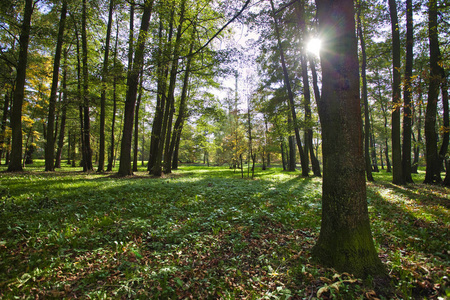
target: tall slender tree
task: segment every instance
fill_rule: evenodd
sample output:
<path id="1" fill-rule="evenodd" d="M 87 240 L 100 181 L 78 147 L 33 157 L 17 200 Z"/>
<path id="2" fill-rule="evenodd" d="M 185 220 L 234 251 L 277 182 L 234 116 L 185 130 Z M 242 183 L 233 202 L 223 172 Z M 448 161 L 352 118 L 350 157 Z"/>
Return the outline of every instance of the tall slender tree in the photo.
<path id="1" fill-rule="evenodd" d="M 272 11 L 272 16 L 274 20 L 275 33 L 277 38 L 278 47 L 280 54 L 280 59 L 283 71 L 285 88 L 287 90 L 290 110 L 292 114 L 292 118 L 296 140 L 301 162 L 302 176 L 309 177 L 309 165 L 308 165 L 304 149 L 303 148 L 298 127 L 297 116 L 295 110 L 294 99 L 294 95 L 292 91 L 291 84 L 285 60 L 283 47 L 282 46 L 281 40 L 278 23 L 276 16 L 275 6 L 274 8 L 273 0 L 270 0 L 271 7 Z"/>
<path id="2" fill-rule="evenodd" d="M 361 20 L 362 0 L 359 0 L 358 4 L 357 17 L 357 30 L 359 38 L 361 50 L 361 68 L 362 90 L 361 94 L 363 99 L 364 111 L 364 152 L 366 175 L 368 181 L 374 181 L 372 173 L 372 165 L 370 155 L 370 122 L 368 102 L 367 78 L 366 74 L 367 62 L 366 48 L 363 29 Z"/>
<path id="3" fill-rule="evenodd" d="M 402 172 L 403 180 L 407 183 L 414 183 L 411 175 L 412 171 L 411 157 L 412 137 L 412 111 L 411 107 L 412 89 L 412 84 L 411 84 L 413 72 L 413 44 L 414 40 L 413 31 L 413 9 L 412 0 L 406 0 L 406 56 L 404 86 L 404 97 L 403 120 L 403 133 L 402 156 Z"/>
<path id="4" fill-rule="evenodd" d="M 109 61 L 109 52 L 112 26 L 112 22 L 114 5 L 114 0 L 110 0 L 109 4 L 109 8 L 107 28 L 104 57 L 102 71 L 102 84 L 101 89 L 100 112 L 100 122 L 99 145 L 99 156 L 97 172 L 104 172 L 105 154 L 105 128 L 106 106 L 106 87 L 108 75 Z"/>
<path id="5" fill-rule="evenodd" d="M 58 86 L 59 78 L 59 73 L 62 49 L 63 43 L 65 24 L 67 9 L 67 0 L 63 0 L 60 19 L 59 24 L 59 28 L 54 59 L 52 81 L 50 96 L 49 101 L 48 115 L 47 128 L 47 139 L 45 149 L 45 171 L 54 171 L 54 154 L 55 142 L 54 138 L 55 124 L 55 115 L 57 95 Z"/>
<path id="6" fill-rule="evenodd" d="M 90 132 L 90 112 L 89 107 L 90 103 L 89 86 L 88 58 L 87 26 L 87 0 L 82 0 L 82 26 L 81 30 L 82 44 L 82 71 L 83 83 L 82 87 L 83 105 L 83 121 L 84 125 L 83 129 L 84 139 L 84 146 L 83 153 L 84 151 L 83 171 L 85 172 L 93 170 L 92 157 L 91 141 Z"/>
<path id="7" fill-rule="evenodd" d="M 62 151 L 64 143 L 65 132 L 67 113 L 68 100 L 67 89 L 67 64 L 68 48 L 64 52 L 64 64 L 63 68 L 62 87 L 62 94 L 63 92 L 62 102 L 60 103 L 61 111 L 61 115 L 60 128 L 58 142 L 56 155 L 55 160 L 55 168 L 61 168 L 61 161 Z M 69 154 L 68 156 L 69 160 L 70 158 Z"/>
<path id="8" fill-rule="evenodd" d="M 398 20 L 397 6 L 395 0 L 389 0 L 390 15 L 392 34 L 392 70 L 393 74 L 392 89 L 392 125 L 391 135 L 392 143 L 392 153 L 393 183 L 403 185 L 405 181 L 402 175 L 402 166 L 401 143 L 401 128 L 400 124 L 401 118 L 401 76 L 400 69 L 401 65 L 400 62 L 401 58 L 400 45 L 400 36 Z"/>
<path id="9" fill-rule="evenodd" d="M 153 5 L 153 0 L 145 0 L 144 7 L 138 39 L 134 56 L 132 68 L 128 71 L 127 78 L 127 87 L 128 87 L 126 96 L 123 128 L 123 132 L 121 146 L 120 162 L 118 174 L 122 176 L 132 175 L 131 156 L 131 150 L 133 126 L 134 114 L 136 100 L 139 81 L 139 74 L 144 60 L 145 48 L 149 26 Z"/>
<path id="10" fill-rule="evenodd" d="M 22 107 L 24 99 L 25 84 L 27 67 L 29 38 L 30 38 L 31 18 L 34 7 L 33 0 L 25 0 L 25 5 L 20 37 L 19 40 L 19 58 L 17 68 L 16 83 L 13 96 L 11 116 L 10 120 L 12 133 L 11 151 L 10 160 L 8 167 L 8 172 L 23 171 L 22 162 Z"/>
<path id="11" fill-rule="evenodd" d="M 432 184 L 441 183 L 442 180 L 440 174 L 441 166 L 438 154 L 436 124 L 437 105 L 440 85 L 442 79 L 441 75 L 442 75 L 439 63 L 441 59 L 441 55 L 439 47 L 437 15 L 437 0 L 430 0 L 428 10 L 428 29 L 430 60 L 430 75 L 427 104 L 426 108 L 425 121 L 426 154 L 426 173 L 424 183 Z"/>

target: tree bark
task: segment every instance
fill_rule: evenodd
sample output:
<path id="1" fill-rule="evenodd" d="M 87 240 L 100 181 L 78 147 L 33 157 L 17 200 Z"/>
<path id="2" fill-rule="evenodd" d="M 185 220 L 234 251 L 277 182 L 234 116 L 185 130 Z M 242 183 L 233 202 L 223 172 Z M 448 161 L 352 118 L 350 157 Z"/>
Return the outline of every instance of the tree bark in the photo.
<path id="1" fill-rule="evenodd" d="M 145 0 L 144 8 L 141 25 L 133 62 L 132 70 L 128 72 L 127 79 L 127 84 L 128 88 L 126 96 L 124 118 L 123 131 L 121 147 L 120 162 L 118 174 L 122 176 L 132 175 L 131 160 L 131 148 L 133 125 L 133 119 L 139 81 L 139 74 L 142 67 L 144 55 L 145 46 L 153 4 L 153 0 Z"/>
<path id="2" fill-rule="evenodd" d="M 362 126 L 359 89 L 359 66 L 357 54 L 357 41 L 355 33 L 355 26 L 353 0 L 316 0 L 320 31 L 328 33 L 323 42 L 324 48 L 335 51 L 321 51 L 321 59 L 323 76 L 322 95 L 319 105 L 319 114 L 322 127 L 322 141 L 324 165 L 323 169 L 322 220 L 319 239 L 313 250 L 314 257 L 324 264 L 332 267 L 341 272 L 345 271 L 363 277 L 384 275 L 384 268 L 376 253 L 371 233 L 366 197 L 365 171 L 362 144 Z"/>
<path id="3" fill-rule="evenodd" d="M 424 183 L 431 184 L 441 183 L 442 181 L 440 174 L 441 166 L 438 154 L 436 126 L 437 103 L 438 101 L 439 88 L 441 81 L 441 73 L 439 65 L 441 58 L 439 46 L 437 27 L 437 0 L 429 0 L 429 25 L 428 29 L 429 39 L 430 63 L 430 77 L 427 104 L 425 118 L 426 157 L 426 173 Z"/>
<path id="4" fill-rule="evenodd" d="M 402 170 L 403 180 L 407 183 L 414 183 L 411 175 L 412 171 L 411 166 L 411 150 L 412 144 L 411 140 L 412 132 L 412 112 L 411 108 L 412 88 L 411 83 L 412 79 L 413 65 L 413 14 L 412 0 L 406 0 L 406 25 L 407 29 L 406 36 L 406 52 L 405 75 L 404 97 L 403 132 L 402 159 Z"/>
<path id="5" fill-rule="evenodd" d="M 392 105 L 393 103 L 392 114 L 392 128 L 391 132 L 392 146 L 392 151 L 393 183 L 396 184 L 402 185 L 406 183 L 402 174 L 401 138 L 400 113 L 401 105 L 401 94 L 400 51 L 400 35 L 399 31 L 397 9 L 395 0 L 389 0 L 390 13 L 392 33 L 392 46 L 393 68 Z"/>
<path id="6" fill-rule="evenodd" d="M 24 94 L 27 66 L 28 52 L 28 48 L 32 15 L 34 6 L 33 4 L 33 0 L 25 0 L 25 6 L 19 42 L 20 47 L 19 54 L 19 58 L 17 66 L 16 84 L 14 90 L 10 122 L 12 133 L 11 150 L 10 159 L 8 167 L 8 172 L 21 171 L 23 170 L 22 163 L 22 119 L 22 107 L 24 99 Z"/>

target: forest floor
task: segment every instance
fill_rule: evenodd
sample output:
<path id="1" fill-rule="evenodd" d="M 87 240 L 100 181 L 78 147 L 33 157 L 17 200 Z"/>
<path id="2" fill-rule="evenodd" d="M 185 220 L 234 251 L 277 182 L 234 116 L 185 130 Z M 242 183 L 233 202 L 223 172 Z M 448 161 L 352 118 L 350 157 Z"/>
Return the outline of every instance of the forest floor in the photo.
<path id="1" fill-rule="evenodd" d="M 424 173 L 415 174 L 413 179 L 418 183 L 403 187 L 392 185 L 390 175 L 383 172 L 374 174 L 376 182 L 368 184 L 368 202 L 373 234 L 378 252 L 390 275 L 391 287 L 382 289 L 370 278 L 365 280 L 321 266 L 313 261 L 310 252 L 320 232 L 321 196 L 321 178 L 300 178 L 300 172 L 284 172 L 276 168 L 256 172 L 254 179 L 241 179 L 241 173 L 225 168 L 185 166 L 172 174 L 159 178 L 149 177 L 143 168 L 132 177 L 118 178 L 113 174 L 82 173 L 80 169 L 65 167 L 54 173 L 43 172 L 42 161 L 20 173 L 0 173 L 0 298 L 5 299 L 150 299 L 424 299 L 444 299 L 450 296 L 450 232 L 450 188 L 422 185 Z"/>

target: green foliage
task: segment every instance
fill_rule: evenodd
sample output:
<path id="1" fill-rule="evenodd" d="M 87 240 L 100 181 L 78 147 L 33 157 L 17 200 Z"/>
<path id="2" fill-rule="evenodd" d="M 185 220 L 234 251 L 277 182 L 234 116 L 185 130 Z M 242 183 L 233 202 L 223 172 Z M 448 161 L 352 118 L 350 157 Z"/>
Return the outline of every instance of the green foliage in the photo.
<path id="1" fill-rule="evenodd" d="M 240 175 L 227 168 L 183 167 L 169 176 L 157 179 L 143 176 L 119 179 L 92 173 L 71 172 L 66 168 L 54 174 L 43 173 L 41 160 L 27 172 L 14 174 L 0 173 L 0 294 L 1 298 L 24 297 L 69 298 L 77 297 L 98 299 L 113 298 L 216 298 L 281 299 L 311 297 L 343 299 L 370 298 L 445 297 L 449 292 L 447 273 L 450 268 L 447 249 L 449 216 L 448 189 L 415 185 L 403 188 L 392 185 L 384 173 L 376 174 L 376 184 L 369 184 L 368 200 L 373 232 L 379 252 L 391 275 L 393 290 L 379 291 L 376 281 L 363 281 L 348 274 L 340 274 L 315 264 L 310 259 L 310 250 L 316 241 L 320 226 L 321 182 L 319 178 L 300 178 L 297 173 L 283 172 L 275 168 L 266 171 L 256 170 L 254 180 L 241 180 Z M 146 174 L 143 168 L 139 174 Z"/>

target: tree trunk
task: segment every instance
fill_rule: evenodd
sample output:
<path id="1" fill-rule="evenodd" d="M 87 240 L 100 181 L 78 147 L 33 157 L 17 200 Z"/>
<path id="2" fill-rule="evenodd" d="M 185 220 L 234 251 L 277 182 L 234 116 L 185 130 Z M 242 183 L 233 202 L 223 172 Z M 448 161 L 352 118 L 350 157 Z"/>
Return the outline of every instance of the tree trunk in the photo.
<path id="1" fill-rule="evenodd" d="M 403 134 L 402 157 L 402 170 L 403 180 L 407 183 L 413 183 L 411 172 L 412 174 L 411 163 L 411 151 L 412 121 L 411 104 L 412 92 L 411 94 L 412 88 L 411 86 L 413 67 L 413 13 L 412 0 L 406 0 L 406 25 L 407 29 L 406 36 L 406 52 L 405 75 L 404 97 L 403 120 Z"/>
<path id="2" fill-rule="evenodd" d="M 288 151 L 289 149 L 289 156 L 288 154 L 289 159 L 288 168 L 289 171 L 295 171 L 296 169 L 296 155 L 294 136 L 289 136 L 288 140 L 289 146 Z"/>
<path id="3" fill-rule="evenodd" d="M 284 138 L 282 138 L 280 144 L 281 153 L 282 159 L 282 165 L 283 171 L 286 171 L 286 160 L 284 146 Z"/>
<path id="4" fill-rule="evenodd" d="M 82 35 L 82 60 L 83 88 L 82 92 L 83 96 L 83 107 L 84 129 L 84 144 L 85 160 L 83 164 L 83 171 L 85 172 L 93 170 L 92 157 L 92 152 L 90 140 L 90 127 L 89 98 L 89 84 L 88 61 L 87 32 L 87 1 L 83 0 L 82 13 L 82 29 L 81 33 Z"/>
<path id="5" fill-rule="evenodd" d="M 167 82 L 168 70 L 167 66 L 164 66 L 163 63 L 164 55 L 166 51 L 163 51 L 163 39 L 162 35 L 163 27 L 162 16 L 160 16 L 160 22 L 159 27 L 158 38 L 159 44 L 157 57 L 158 55 L 157 72 L 158 76 L 157 91 L 157 100 L 152 128 L 150 149 L 148 166 L 148 170 L 152 175 L 154 166 L 155 166 L 160 146 L 160 139 L 162 128 L 166 98 L 165 94 Z M 166 44 L 166 48 L 170 44 L 173 32 L 173 10 L 172 12 L 168 40 Z"/>
<path id="6" fill-rule="evenodd" d="M 303 91 L 304 98 L 305 118 L 305 122 L 307 125 L 305 129 L 305 157 L 308 162 L 308 152 L 311 159 L 311 164 L 314 175 L 321 177 L 321 173 L 319 161 L 315 155 L 313 145 L 313 132 L 311 124 L 312 120 L 311 115 L 311 101 L 309 81 L 307 66 L 306 53 L 303 53 L 300 58 L 302 71 Z M 305 5 L 304 1 L 297 1 L 296 11 L 299 27 L 301 34 L 303 43 L 306 43 L 306 37 L 307 31 L 305 21 Z M 302 50 L 305 52 L 305 49 Z"/>
<path id="7" fill-rule="evenodd" d="M 437 27 L 437 0 L 429 0 L 429 25 L 428 29 L 429 39 L 430 63 L 430 77 L 426 112 L 425 117 L 426 158 L 426 173 L 424 183 L 431 184 L 441 183 L 442 181 L 440 174 L 441 166 L 438 154 L 436 126 L 437 102 L 438 102 L 439 88 L 441 81 L 441 73 L 439 65 L 441 58 L 439 46 Z"/>
<path id="8" fill-rule="evenodd" d="M 421 82 L 421 77 L 419 77 L 419 83 L 418 85 L 419 87 L 417 104 L 418 108 L 418 115 L 416 116 L 417 122 L 417 135 L 418 133 L 416 142 L 415 140 L 414 155 L 414 159 L 412 169 L 412 173 L 418 173 L 418 169 L 420 153 L 420 149 L 423 141 L 422 140 L 422 107 L 423 99 L 422 95 L 423 95 L 422 91 Z"/>
<path id="9" fill-rule="evenodd" d="M 133 125 L 133 119 L 139 81 L 139 74 L 142 67 L 144 55 L 145 45 L 152 10 L 153 2 L 152 0 L 146 0 L 145 3 L 138 40 L 133 62 L 132 70 L 128 72 L 127 79 L 127 84 L 128 88 L 126 96 L 124 118 L 123 133 L 121 147 L 120 162 L 118 174 L 122 176 L 132 175 L 131 160 L 131 148 Z"/>
<path id="10" fill-rule="evenodd" d="M 61 57 L 64 33 L 65 23 L 67 8 L 67 0 L 64 0 L 62 4 L 61 14 L 60 19 L 55 53 L 54 60 L 52 80 L 51 90 L 50 94 L 49 103 L 48 113 L 47 132 L 47 139 L 45 147 L 45 171 L 55 171 L 54 162 L 54 154 L 55 142 L 54 138 L 55 124 L 55 115 L 57 95 L 59 76 L 59 72 Z"/>
<path id="11" fill-rule="evenodd" d="M 400 66 L 401 68 L 400 59 L 400 35 L 398 23 L 397 9 L 395 0 L 389 0 L 390 13 L 392 32 L 392 46 L 393 68 L 392 105 L 393 105 L 392 112 L 392 128 L 391 132 L 392 146 L 392 151 L 393 183 L 396 184 L 402 185 L 406 183 L 402 174 L 401 136 L 400 116 L 401 102 L 401 79 Z"/>
<path id="12" fill-rule="evenodd" d="M 175 3 L 172 1 L 171 15 L 170 19 L 168 39 L 164 49 L 159 57 L 158 65 L 161 66 L 158 81 L 158 94 L 160 98 L 160 106 L 156 108 L 153 126 L 155 127 L 155 139 L 151 155 L 152 161 L 148 163 L 151 164 L 150 174 L 157 176 L 161 176 L 162 172 L 162 162 L 164 147 L 164 143 L 166 135 L 168 116 L 168 112 L 170 109 L 170 103 L 166 95 L 167 89 L 167 79 L 169 74 L 169 70 L 168 66 L 163 66 L 162 59 L 170 59 L 172 35 L 173 35 L 173 30 L 175 10 Z M 162 28 L 162 24 L 160 24 L 160 29 Z M 161 39 L 159 43 L 163 43 Z"/>
<path id="13" fill-rule="evenodd" d="M 443 68 L 441 66 L 442 81 L 441 90 L 442 94 L 443 116 L 442 144 L 439 153 L 440 165 L 446 165 L 445 161 L 449 145 L 449 136 L 450 132 L 449 117 L 449 111 L 448 88 L 448 82 L 447 77 Z M 446 168 L 446 179 L 447 179 L 449 171 L 447 166 Z M 449 186 L 448 181 L 449 180 L 444 180 L 443 184 Z"/>
<path id="14" fill-rule="evenodd" d="M 309 166 L 306 162 L 306 154 L 303 149 L 298 128 L 297 116 L 296 115 L 294 103 L 294 96 L 291 87 L 291 85 L 286 65 L 284 56 L 284 52 L 282 47 L 280 34 L 279 32 L 278 23 L 276 18 L 274 5 L 272 0 L 270 0 L 272 11 L 272 16 L 274 20 L 275 32 L 277 37 L 278 47 L 280 54 L 280 58 L 282 66 L 284 78 L 284 83 L 288 93 L 289 104 L 292 115 L 292 119 L 294 124 L 294 128 L 296 140 L 300 157 L 302 172 L 302 176 L 307 177 L 309 176 Z"/>
<path id="15" fill-rule="evenodd" d="M 109 150 L 108 161 L 107 172 L 112 171 L 115 153 L 114 149 L 115 147 L 115 132 L 114 134 L 115 126 L 115 122 L 117 107 L 116 91 L 117 81 L 117 77 L 115 73 L 114 72 L 113 83 L 113 110 L 111 126 L 110 148 Z M 114 66 L 113 67 L 114 71 L 116 68 L 118 46 L 118 42 L 119 24 L 117 24 L 115 40 L 115 44 L 113 62 Z"/>
<path id="16" fill-rule="evenodd" d="M 138 170 L 138 148 L 139 128 L 139 111 L 142 98 L 143 88 L 142 90 L 143 78 L 143 71 L 141 70 L 139 89 L 139 94 L 137 99 L 134 124 L 134 137 L 133 158 L 133 172 L 137 172 Z"/>
<path id="17" fill-rule="evenodd" d="M 320 262 L 335 269 L 340 272 L 348 272 L 362 277 L 384 275 L 384 269 L 375 249 L 371 233 L 366 197 L 365 171 L 362 144 L 362 126 L 359 90 L 359 66 L 357 54 L 357 40 L 355 34 L 355 28 L 353 0 L 316 0 L 320 31 L 329 33 L 323 43 L 325 49 L 334 49 L 334 51 L 322 51 L 321 56 L 322 69 L 323 75 L 322 96 L 319 105 L 319 115 L 322 126 L 323 170 L 322 219 L 320 234 L 317 244 L 313 247 L 313 254 Z"/>
<path id="18" fill-rule="evenodd" d="M 113 12 L 114 4 L 114 0 L 110 0 L 108 18 L 104 58 L 102 71 L 101 88 L 100 113 L 100 122 L 99 145 L 99 158 L 97 172 L 104 172 L 105 148 L 105 128 L 106 106 L 106 88 L 108 75 L 109 59 L 110 42 L 112 25 Z"/>
<path id="19" fill-rule="evenodd" d="M 62 83 L 62 90 L 63 96 L 61 104 L 61 118 L 60 131 L 59 135 L 56 155 L 55 160 L 55 168 L 61 168 L 61 159 L 62 151 L 64 143 L 65 130 L 66 120 L 66 115 L 68 102 L 67 91 L 67 49 L 64 53 L 64 65 Z"/>
<path id="20" fill-rule="evenodd" d="M 175 97 L 174 93 L 176 84 L 176 80 L 178 71 L 178 67 L 180 51 L 181 39 L 183 31 L 182 28 L 185 18 L 185 8 L 186 0 L 183 0 L 181 3 L 179 21 L 173 54 L 172 61 L 172 67 L 170 75 L 170 80 L 168 92 L 168 102 L 166 107 L 167 121 L 164 140 L 165 141 L 164 152 L 164 173 L 171 173 L 172 161 L 172 153 L 170 150 L 170 146 L 172 131 L 173 116 L 175 111 Z"/>
<path id="21" fill-rule="evenodd" d="M 362 58 L 361 73 L 362 83 L 362 94 L 364 109 L 364 149 L 365 167 L 367 179 L 369 182 L 373 182 L 374 180 L 372 173 L 372 165 L 370 155 L 370 123 L 368 103 L 367 79 L 366 74 L 366 68 L 367 62 L 366 53 L 366 49 L 363 31 L 361 21 L 362 0 L 358 1 L 357 24 L 357 30 L 359 38 L 361 48 Z"/>
<path id="22" fill-rule="evenodd" d="M 19 42 L 20 47 L 15 89 L 14 88 L 14 93 L 10 121 L 12 133 L 11 150 L 8 172 L 21 171 L 23 170 L 22 163 L 22 112 L 22 107 L 24 99 L 24 93 L 26 76 L 28 53 L 28 48 L 31 23 L 31 17 L 34 7 L 33 0 L 25 0 L 25 6 Z"/>
<path id="23" fill-rule="evenodd" d="M 10 102 L 10 96 L 8 92 L 5 92 L 5 98 L 3 107 L 3 111 L 2 118 L 0 126 L 0 166 L 1 164 L 1 160 L 3 156 L 4 150 L 5 149 L 4 145 L 6 137 L 6 125 Z M 8 148 L 6 148 L 6 152 L 8 152 Z M 7 164 L 7 162 L 4 163 Z"/>
<path id="24" fill-rule="evenodd" d="M 185 117 L 186 109 L 187 94 L 189 82 L 189 78 L 191 69 L 191 65 L 193 49 L 194 45 L 194 39 L 191 43 L 187 60 L 186 64 L 186 68 L 184 76 L 182 91 L 180 101 L 177 118 L 175 122 L 174 127 L 172 139 L 170 146 L 169 152 L 172 158 L 172 169 L 178 169 L 178 153 L 175 158 L 174 152 L 176 144 L 179 143 Z M 195 31 L 195 27 L 194 27 L 192 36 L 194 36 Z"/>

